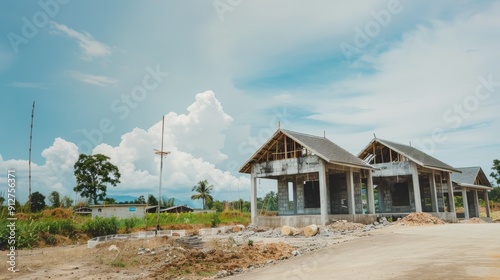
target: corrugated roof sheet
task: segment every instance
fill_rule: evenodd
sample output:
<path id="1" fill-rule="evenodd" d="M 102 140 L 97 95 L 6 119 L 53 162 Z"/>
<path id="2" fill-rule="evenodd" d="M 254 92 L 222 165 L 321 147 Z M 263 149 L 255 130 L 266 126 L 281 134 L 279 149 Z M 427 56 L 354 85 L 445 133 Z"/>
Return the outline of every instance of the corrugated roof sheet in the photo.
<path id="1" fill-rule="evenodd" d="M 265 148 L 277 139 L 283 134 L 284 134 L 294 141 L 295 141 L 326 161 L 332 163 L 355 166 L 367 169 L 373 169 L 373 167 L 324 137 L 315 136 L 288 130 L 278 129 L 270 139 L 260 148 L 250 158 L 240 169 L 240 172 L 245 173 L 250 173 L 250 165 Z"/>
<path id="2" fill-rule="evenodd" d="M 410 159 L 421 166 L 441 169 L 454 172 L 460 172 L 459 170 L 431 156 L 411 146 L 377 138 L 378 139 L 373 139 Z"/>
<path id="3" fill-rule="evenodd" d="M 484 186 L 491 187 L 491 185 L 487 178 L 485 174 L 480 167 L 464 167 L 460 168 L 456 168 L 462 172 L 463 173 L 452 173 L 452 181 L 458 184 L 467 184 L 474 185 L 476 184 L 476 180 L 479 175 L 479 179 Z"/>
<path id="4" fill-rule="evenodd" d="M 328 139 L 324 137 L 320 137 L 301 133 L 287 130 L 280 130 L 284 133 L 289 137 L 298 142 L 302 145 L 306 147 L 328 162 L 339 163 L 343 163 L 372 169 L 373 167 L 357 157 L 346 150 L 337 145 Z"/>

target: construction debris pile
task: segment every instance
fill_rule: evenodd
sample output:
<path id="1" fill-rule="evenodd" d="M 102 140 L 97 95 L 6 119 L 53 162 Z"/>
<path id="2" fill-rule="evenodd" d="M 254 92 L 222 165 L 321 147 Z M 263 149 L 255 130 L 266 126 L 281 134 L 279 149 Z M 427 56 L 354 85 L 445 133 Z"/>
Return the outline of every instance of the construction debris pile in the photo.
<path id="1" fill-rule="evenodd" d="M 368 225 L 348 222 L 344 220 L 337 220 L 326 226 L 320 226 L 312 224 L 302 228 L 286 226 L 279 228 L 265 228 L 252 226 L 246 227 L 240 225 L 200 230 L 198 234 L 194 234 L 181 237 L 157 237 L 139 240 L 115 240 L 97 245 L 96 249 L 98 254 L 104 259 L 111 259 L 114 266 L 132 266 L 149 273 L 143 277 L 169 279 L 196 279 L 207 279 L 220 278 L 244 272 L 256 268 L 275 264 L 284 260 L 300 256 L 325 247 L 340 243 L 360 237 L 369 235 L 369 231 L 381 228 L 391 224 L 384 218 L 380 218 L 378 222 Z"/>
<path id="2" fill-rule="evenodd" d="M 445 224 L 445 222 L 435 217 L 428 213 L 412 213 L 397 221 L 397 224 L 401 225 L 410 226 L 432 225 L 439 224 Z"/>

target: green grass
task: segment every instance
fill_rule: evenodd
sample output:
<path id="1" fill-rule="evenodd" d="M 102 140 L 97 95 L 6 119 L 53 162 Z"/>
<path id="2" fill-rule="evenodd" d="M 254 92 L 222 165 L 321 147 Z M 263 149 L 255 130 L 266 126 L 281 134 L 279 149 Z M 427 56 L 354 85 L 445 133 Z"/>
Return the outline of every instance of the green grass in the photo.
<path id="1" fill-rule="evenodd" d="M 190 212 L 188 213 L 164 213 L 160 214 L 160 225 L 164 228 L 175 227 L 181 225 L 201 225 L 207 227 L 211 227 L 214 219 L 214 213 L 196 213 Z M 221 225 L 228 224 L 240 224 L 247 225 L 251 222 L 250 213 L 245 213 L 234 211 L 230 211 L 232 212 L 215 213 L 218 217 Z M 145 218 L 140 220 L 136 225 L 136 228 L 148 228 L 156 226 L 157 222 L 157 213 L 148 213 Z"/>
<path id="2" fill-rule="evenodd" d="M 43 240 L 47 244 L 57 245 L 55 235 L 61 235 L 75 240 L 82 234 L 86 234 L 90 237 L 105 235 L 109 234 L 148 230 L 157 226 L 157 213 L 149 213 L 143 218 L 115 219 L 117 218 L 102 218 L 92 219 L 91 217 L 73 216 L 69 218 L 61 218 L 49 216 L 44 216 L 39 213 L 33 214 L 26 214 L 24 218 L 16 221 L 16 248 L 30 248 L 37 247 L 40 240 Z M 177 214 L 163 213 L 160 216 L 160 224 L 163 229 L 186 229 L 217 226 L 221 225 L 242 224 L 246 226 L 251 222 L 250 213 L 234 211 L 219 213 L 181 213 Z M 9 230 L 6 218 L 0 221 L 0 250 L 7 248 L 8 242 Z"/>

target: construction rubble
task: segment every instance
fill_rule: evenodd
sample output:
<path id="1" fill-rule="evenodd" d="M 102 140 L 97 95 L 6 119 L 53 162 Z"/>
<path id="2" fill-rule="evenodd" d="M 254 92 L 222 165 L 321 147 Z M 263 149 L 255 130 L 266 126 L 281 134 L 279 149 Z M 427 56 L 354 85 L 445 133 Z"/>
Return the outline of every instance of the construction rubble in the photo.
<path id="1" fill-rule="evenodd" d="M 114 240 L 97 245 L 93 250 L 97 250 L 96 254 L 107 255 L 113 260 L 113 264 L 128 266 L 134 266 L 143 271 L 148 271 L 146 278 L 169 279 L 211 279 L 220 278 L 248 271 L 253 269 L 278 263 L 288 259 L 297 257 L 325 247 L 369 235 L 370 231 L 382 228 L 392 224 L 382 217 L 378 222 L 368 225 L 348 222 L 344 220 L 333 221 L 327 226 L 310 225 L 303 228 L 297 228 L 286 226 L 279 228 L 265 228 L 253 226 L 246 227 L 239 225 L 208 229 L 202 229 L 196 234 L 187 235 L 182 237 L 158 237 L 134 240 Z"/>

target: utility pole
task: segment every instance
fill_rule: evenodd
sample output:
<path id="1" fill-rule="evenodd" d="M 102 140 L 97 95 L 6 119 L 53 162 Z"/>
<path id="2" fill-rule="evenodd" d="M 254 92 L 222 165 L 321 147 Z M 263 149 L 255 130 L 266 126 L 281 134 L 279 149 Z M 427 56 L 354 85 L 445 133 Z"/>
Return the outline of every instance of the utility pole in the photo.
<path id="1" fill-rule="evenodd" d="M 157 216 L 157 230 L 156 234 L 160 229 L 160 215 L 161 197 L 162 177 L 163 161 L 163 157 L 166 156 L 171 153 L 168 151 L 164 151 L 163 149 L 164 129 L 164 116 L 162 116 L 162 122 L 161 143 L 161 150 L 155 150 L 155 154 L 160 155 L 160 165 L 159 186 L 159 195 L 158 199 Z"/>
<path id="2" fill-rule="evenodd" d="M 29 154 L 29 188 L 28 207 L 28 211 L 31 212 L 31 189 L 32 183 L 31 168 L 31 164 L 32 144 L 32 138 L 33 126 L 34 116 L 35 102 L 34 100 L 32 107 L 31 121 L 30 134 Z"/>

